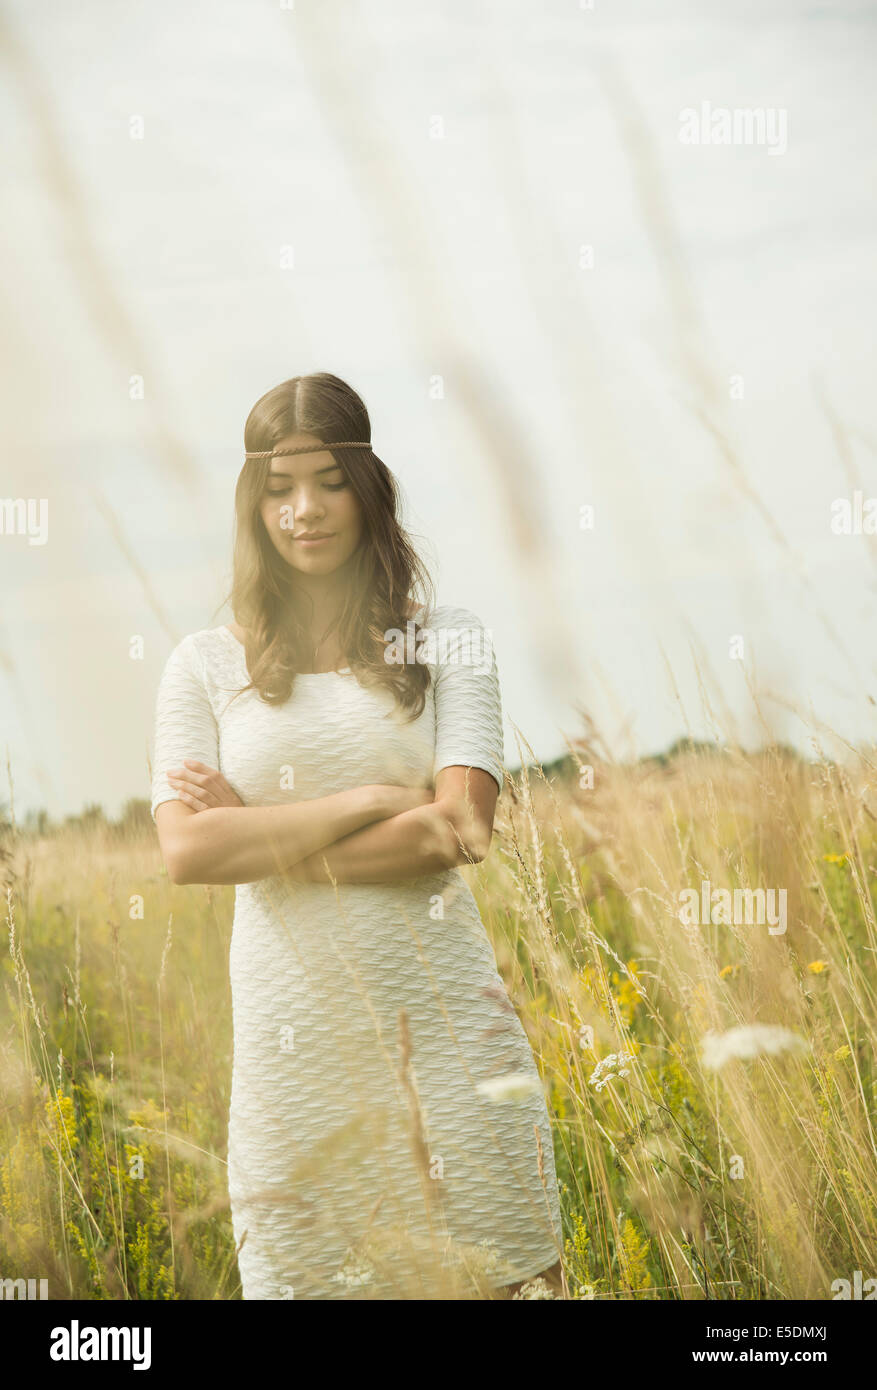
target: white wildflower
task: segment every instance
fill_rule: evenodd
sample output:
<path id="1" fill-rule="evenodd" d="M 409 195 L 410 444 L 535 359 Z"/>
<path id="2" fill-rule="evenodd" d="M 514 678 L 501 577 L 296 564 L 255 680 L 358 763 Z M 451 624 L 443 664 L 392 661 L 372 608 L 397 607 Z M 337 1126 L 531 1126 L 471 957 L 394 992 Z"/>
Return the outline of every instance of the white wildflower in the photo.
<path id="1" fill-rule="evenodd" d="M 593 1084 L 598 1092 L 616 1076 L 623 1077 L 629 1076 L 630 1072 L 626 1064 L 634 1060 L 632 1054 L 623 1052 L 618 1054 L 609 1054 L 596 1065 L 589 1079 L 589 1084 Z"/>
<path id="2" fill-rule="evenodd" d="M 540 1091 L 542 1086 L 538 1078 L 529 1073 L 511 1073 L 507 1075 L 486 1080 L 478 1085 L 478 1091 L 492 1101 L 498 1103 L 523 1100 Z"/>
<path id="3" fill-rule="evenodd" d="M 544 1279 L 540 1276 L 534 1280 L 524 1283 L 518 1292 L 513 1295 L 513 1300 L 535 1300 L 556 1299 L 556 1295 L 552 1292 Z"/>
<path id="4" fill-rule="evenodd" d="M 495 1240 L 485 1240 L 477 1244 L 477 1249 L 482 1255 L 482 1261 L 483 1269 L 485 1274 L 492 1274 L 498 1269 L 499 1256 L 495 1246 Z"/>
<path id="5" fill-rule="evenodd" d="M 803 1051 L 809 1049 L 809 1043 L 799 1035 L 779 1025 L 753 1024 L 734 1028 L 721 1034 L 709 1033 L 701 1041 L 703 1065 L 712 1070 L 718 1070 L 728 1061 L 734 1058 L 748 1059 L 761 1054 L 777 1054 L 787 1051 Z"/>
<path id="6" fill-rule="evenodd" d="M 357 1287 L 365 1285 L 371 1282 L 375 1274 L 374 1266 L 367 1260 L 352 1249 L 348 1249 L 343 1266 L 333 1277 L 333 1281 L 341 1283 L 348 1287 Z"/>

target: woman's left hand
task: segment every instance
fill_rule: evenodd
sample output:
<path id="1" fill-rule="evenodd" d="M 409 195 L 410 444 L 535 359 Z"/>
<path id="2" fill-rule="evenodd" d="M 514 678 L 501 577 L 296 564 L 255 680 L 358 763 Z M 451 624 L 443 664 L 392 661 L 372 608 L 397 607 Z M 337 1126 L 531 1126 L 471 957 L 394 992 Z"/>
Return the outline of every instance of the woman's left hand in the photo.
<path id="1" fill-rule="evenodd" d="M 213 769 L 194 759 L 185 759 L 183 769 L 173 769 L 167 773 L 167 779 L 182 801 L 197 811 L 224 806 L 234 807 L 244 805 L 220 771 Z"/>

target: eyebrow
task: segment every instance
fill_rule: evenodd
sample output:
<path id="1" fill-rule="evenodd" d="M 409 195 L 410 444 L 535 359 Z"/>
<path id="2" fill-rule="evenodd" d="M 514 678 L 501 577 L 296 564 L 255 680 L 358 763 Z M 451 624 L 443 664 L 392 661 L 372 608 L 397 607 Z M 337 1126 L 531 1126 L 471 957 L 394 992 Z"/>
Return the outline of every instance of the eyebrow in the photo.
<path id="1" fill-rule="evenodd" d="M 313 476 L 318 476 L 323 474 L 341 469 L 341 465 L 336 463 L 335 464 L 316 470 Z M 294 476 L 281 470 L 273 470 L 268 474 L 268 478 L 290 478 Z"/>

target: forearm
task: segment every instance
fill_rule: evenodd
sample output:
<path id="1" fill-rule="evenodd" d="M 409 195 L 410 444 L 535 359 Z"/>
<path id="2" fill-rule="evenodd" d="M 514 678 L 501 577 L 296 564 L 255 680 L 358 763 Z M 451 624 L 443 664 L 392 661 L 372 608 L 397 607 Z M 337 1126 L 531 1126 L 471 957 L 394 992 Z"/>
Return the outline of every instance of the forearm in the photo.
<path id="1" fill-rule="evenodd" d="M 308 856 L 287 872 L 286 876 L 294 881 L 314 883 L 379 883 L 435 874 L 466 863 L 477 862 L 483 857 L 481 846 L 475 847 L 463 830 L 459 807 L 438 801 L 371 824 Z"/>
<path id="2" fill-rule="evenodd" d="M 286 805 L 258 807 L 215 807 L 191 816 L 179 827 L 177 842 L 168 868 L 175 883 L 235 884 L 252 882 L 283 872 L 315 852 L 379 819 L 385 813 L 373 787 L 363 786 L 325 797 Z"/>

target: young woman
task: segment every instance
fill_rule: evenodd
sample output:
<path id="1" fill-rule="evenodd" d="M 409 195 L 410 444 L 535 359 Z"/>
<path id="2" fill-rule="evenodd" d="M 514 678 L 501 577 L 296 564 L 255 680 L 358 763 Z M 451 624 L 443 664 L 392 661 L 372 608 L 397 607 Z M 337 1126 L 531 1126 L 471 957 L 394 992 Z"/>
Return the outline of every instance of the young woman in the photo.
<path id="1" fill-rule="evenodd" d="M 370 447 L 370 417 L 356 392 L 330 373 L 285 381 L 257 401 L 245 425 L 246 461 L 237 484 L 232 606 L 236 623 L 190 633 L 170 654 L 158 690 L 152 806 L 167 871 L 173 883 L 237 884 L 230 956 L 234 1057 L 228 1139 L 229 1195 L 245 1299 L 407 1296 L 424 1284 L 424 1269 L 487 1269 L 489 1286 L 513 1289 L 540 1274 L 560 1288 L 561 1227 L 549 1120 L 535 1060 L 501 980 L 476 903 L 458 867 L 487 855 L 504 774 L 500 690 L 488 635 L 471 611 L 414 602 L 413 589 L 429 592 L 428 578 L 400 522 L 396 480 Z M 507 1077 L 517 1092 L 500 1100 Z"/>

